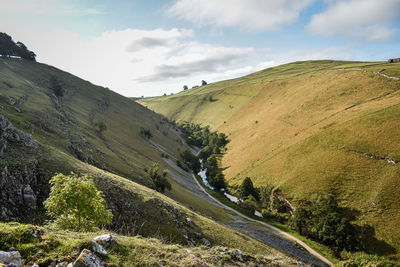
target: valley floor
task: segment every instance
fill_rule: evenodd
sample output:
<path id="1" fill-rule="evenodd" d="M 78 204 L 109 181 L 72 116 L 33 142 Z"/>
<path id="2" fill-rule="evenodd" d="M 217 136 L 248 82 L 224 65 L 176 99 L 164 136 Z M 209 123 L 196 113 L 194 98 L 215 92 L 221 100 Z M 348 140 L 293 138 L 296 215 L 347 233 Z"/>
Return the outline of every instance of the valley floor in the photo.
<path id="1" fill-rule="evenodd" d="M 317 266 L 326 266 L 327 264 L 313 256 L 301 246 L 277 232 L 270 229 L 259 223 L 247 219 L 246 216 L 241 216 L 233 212 L 232 209 L 217 201 L 213 197 L 206 193 L 191 174 L 181 169 L 170 159 L 165 159 L 165 161 L 174 169 L 169 172 L 173 179 L 182 185 L 193 194 L 207 201 L 211 205 L 216 206 L 221 209 L 221 212 L 228 214 L 229 220 L 227 221 L 218 221 L 218 219 L 214 218 L 213 219 L 220 223 L 240 231 L 263 243 L 299 260 L 299 261 Z M 326 261 L 332 265 L 327 259 Z"/>

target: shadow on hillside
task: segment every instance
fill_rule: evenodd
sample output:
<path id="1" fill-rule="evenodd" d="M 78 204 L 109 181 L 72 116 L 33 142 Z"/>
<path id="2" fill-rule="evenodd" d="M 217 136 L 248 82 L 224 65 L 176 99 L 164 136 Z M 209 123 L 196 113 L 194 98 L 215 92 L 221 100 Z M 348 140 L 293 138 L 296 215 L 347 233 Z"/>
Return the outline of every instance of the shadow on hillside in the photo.
<path id="1" fill-rule="evenodd" d="M 368 224 L 361 225 L 363 226 L 354 225 L 355 231 L 356 231 L 357 241 L 360 250 L 365 251 L 365 252 L 382 256 L 388 255 L 396 253 L 396 249 L 384 241 L 376 238 L 376 233 L 375 229 L 372 225 Z M 361 212 L 359 210 L 353 209 L 346 207 L 340 207 L 341 210 L 346 216 L 350 221 L 354 221 L 361 216 Z"/>
<path id="2" fill-rule="evenodd" d="M 365 224 L 365 225 L 357 227 L 357 231 L 359 235 L 359 239 L 360 245 L 362 250 L 366 251 L 367 253 L 376 254 L 382 256 L 384 256 L 396 253 L 396 249 L 384 241 L 380 240 L 375 237 L 376 235 L 375 228 L 369 224 Z"/>

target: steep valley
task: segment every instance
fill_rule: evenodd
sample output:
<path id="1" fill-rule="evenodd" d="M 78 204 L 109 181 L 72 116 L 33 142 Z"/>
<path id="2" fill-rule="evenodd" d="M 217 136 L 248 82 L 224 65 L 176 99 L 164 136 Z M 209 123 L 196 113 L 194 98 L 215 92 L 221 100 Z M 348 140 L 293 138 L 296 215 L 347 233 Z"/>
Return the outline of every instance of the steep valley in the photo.
<path id="1" fill-rule="evenodd" d="M 40 245 L 29 237 L 26 244 L 13 236 L 29 226 L 16 226 L 15 221 L 40 225 L 47 224 L 49 218 L 44 211 L 43 202 L 49 195 L 49 179 L 56 173 L 68 174 L 72 172 L 91 175 L 98 189 L 102 191 L 107 204 L 115 217 L 107 230 L 124 235 L 118 238 L 124 242 L 140 242 L 129 238 L 134 235 L 157 238 L 166 243 L 197 247 L 201 246 L 208 251 L 208 246 L 220 245 L 241 250 L 249 255 L 265 255 L 278 265 L 291 265 L 296 263 L 293 257 L 282 253 L 250 237 L 238 230 L 221 224 L 230 219 L 229 212 L 191 193 L 187 187 L 172 178 L 180 172 L 168 164 L 165 158 L 176 159 L 182 151 L 189 149 L 176 128 L 161 116 L 128 99 L 108 89 L 95 85 L 47 65 L 18 59 L 0 58 L 0 140 L 1 148 L 0 219 L 5 222 L 0 230 L 0 250 L 8 250 L 10 246 L 18 249 L 27 263 L 38 262 L 47 267 L 49 259 L 42 254 L 52 255 L 54 261 L 67 257 L 71 260 L 81 250 L 84 243 L 74 243 L 69 233 L 59 233 L 65 243 L 59 242 L 52 248 Z M 163 194 L 151 189 L 155 187 L 144 171 L 154 163 L 158 163 L 160 167 L 172 173 L 169 179 L 173 189 Z M 131 253 L 116 250 L 110 260 L 115 263 L 125 257 Z M 213 264 L 224 261 L 223 253 L 209 251 L 217 255 Z M 140 259 L 138 255 L 126 261 L 126 267 Z M 155 247 L 146 238 L 143 245 Z M 151 132 L 151 139 L 143 135 L 143 131 Z M 44 232 L 56 231 L 45 225 Z M 55 88 L 62 88 L 62 93 L 57 95 Z M 189 260 L 193 255 L 188 253 L 183 256 Z M 23 249 L 35 246 L 35 250 Z M 205 251 L 203 257 L 210 255 Z M 158 261 L 156 257 L 148 260 Z M 158 245 L 161 254 L 162 245 Z"/>
<path id="2" fill-rule="evenodd" d="M 399 116 L 400 90 L 400 67 L 398 63 L 326 61 L 297 62 L 268 69 L 240 78 L 215 83 L 188 90 L 172 96 L 145 99 L 137 101 L 157 112 L 177 121 L 189 121 L 210 127 L 226 134 L 230 140 L 221 162 L 225 177 L 232 190 L 238 187 L 245 177 L 251 177 L 256 187 L 268 185 L 295 206 L 315 194 L 329 193 L 335 195 L 343 207 L 354 216 L 353 224 L 361 226 L 370 225 L 374 230 L 365 237 L 365 250 L 382 255 L 397 255 L 400 248 L 400 233 L 396 224 L 400 220 L 399 164 L 400 158 L 398 141 L 400 134 Z"/>

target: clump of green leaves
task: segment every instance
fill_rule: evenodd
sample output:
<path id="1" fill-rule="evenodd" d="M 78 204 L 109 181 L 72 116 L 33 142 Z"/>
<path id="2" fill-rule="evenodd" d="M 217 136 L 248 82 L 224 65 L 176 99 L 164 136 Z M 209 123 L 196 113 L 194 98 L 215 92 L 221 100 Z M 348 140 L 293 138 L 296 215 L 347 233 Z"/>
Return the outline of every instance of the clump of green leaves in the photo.
<path id="1" fill-rule="evenodd" d="M 142 127 L 141 126 L 139 131 L 140 137 L 141 135 L 144 139 L 145 138 L 149 139 L 153 137 L 152 133 L 151 133 L 150 129 L 146 129 Z"/>
<path id="2" fill-rule="evenodd" d="M 145 169 L 145 171 L 148 177 L 152 182 L 154 185 L 155 189 L 159 192 L 164 193 L 166 189 L 171 190 L 171 185 L 166 178 L 167 174 L 167 171 L 163 170 L 165 171 L 160 172 L 158 164 L 154 163 L 150 169 Z"/>
<path id="3" fill-rule="evenodd" d="M 106 204 L 101 191 L 97 190 L 93 180 L 90 176 L 86 175 L 79 176 L 71 171 L 71 175 L 58 174 L 53 177 L 50 181 L 51 186 L 49 198 L 44 203 L 46 209 L 49 215 L 56 219 L 56 223 L 62 228 L 80 231 L 84 230 L 89 231 L 93 229 L 97 226 L 104 226 L 111 223 L 113 216 L 112 212 L 106 208 Z"/>
<path id="4" fill-rule="evenodd" d="M 189 166 L 191 170 L 195 173 L 198 173 L 201 169 L 201 164 L 198 157 L 192 154 L 189 150 L 186 150 L 180 154 L 180 156 L 187 166 Z"/>

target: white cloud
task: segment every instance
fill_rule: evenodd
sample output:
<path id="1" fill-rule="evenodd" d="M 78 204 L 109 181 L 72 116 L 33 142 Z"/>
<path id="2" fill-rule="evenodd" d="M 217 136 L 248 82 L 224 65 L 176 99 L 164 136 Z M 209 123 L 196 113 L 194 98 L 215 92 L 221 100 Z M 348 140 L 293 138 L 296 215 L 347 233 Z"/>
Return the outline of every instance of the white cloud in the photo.
<path id="1" fill-rule="evenodd" d="M 338 36 L 346 36 L 356 40 L 377 41 L 383 41 L 387 40 L 395 34 L 398 30 L 394 28 L 390 28 L 391 23 L 400 18 L 400 0 L 338 0 L 331 3 L 327 10 L 319 14 L 313 15 L 307 28 L 313 33 L 327 37 Z"/>
<path id="2" fill-rule="evenodd" d="M 268 30 L 275 29 L 283 24 L 295 22 L 298 18 L 300 12 L 308 6 L 314 0 L 277 0 L 273 1 L 259 0 L 227 0 L 223 1 L 213 0 L 178 0 L 168 9 L 167 13 L 169 14 L 194 23 L 200 25 L 210 25 L 220 27 L 238 27 L 253 30 Z"/>
<path id="3" fill-rule="evenodd" d="M 199 84 L 201 80 L 214 81 L 227 78 L 227 75 L 240 74 L 250 70 L 245 68 L 254 52 L 253 48 L 244 48 L 221 46 L 193 41 L 193 32 L 185 29 L 175 29 L 165 30 L 161 29 L 149 30 L 128 29 L 119 31 L 109 31 L 89 40 L 81 40 L 77 34 L 63 30 L 58 30 L 47 33 L 33 34 L 22 40 L 38 55 L 38 61 L 53 65 L 99 85 L 106 86 L 126 96 L 155 95 L 160 94 L 160 90 L 175 92 L 181 90 L 183 84 L 193 85 Z M 53 40 L 50 42 L 43 42 L 43 40 Z"/>
<path id="4" fill-rule="evenodd" d="M 241 48 L 217 46 L 195 42 L 178 43 L 179 52 L 175 49 L 174 49 L 176 53 L 170 57 L 166 57 L 164 62 L 160 62 L 160 64 L 155 66 L 153 73 L 147 76 L 142 77 L 138 77 L 138 81 L 146 82 L 159 81 L 194 76 L 199 74 L 222 73 L 233 67 L 240 65 L 242 62 L 247 60 L 253 52 L 253 48 Z"/>

